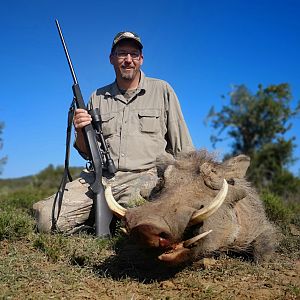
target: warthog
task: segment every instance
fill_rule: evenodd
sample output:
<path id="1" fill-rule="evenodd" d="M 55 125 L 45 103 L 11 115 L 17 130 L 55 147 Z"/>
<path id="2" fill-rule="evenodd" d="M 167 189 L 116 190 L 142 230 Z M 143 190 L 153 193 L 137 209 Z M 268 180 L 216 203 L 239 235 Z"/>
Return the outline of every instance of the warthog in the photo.
<path id="1" fill-rule="evenodd" d="M 175 265 L 194 260 L 220 251 L 244 253 L 253 257 L 255 261 L 265 260 L 273 252 L 276 239 L 275 228 L 267 219 L 262 202 L 254 189 L 245 178 L 245 174 L 250 163 L 250 159 L 243 154 L 221 163 L 216 162 L 206 151 L 196 151 L 163 166 L 164 170 L 163 186 L 159 192 L 155 195 L 154 200 L 136 208 L 124 209 L 114 200 L 109 186 L 106 187 L 106 196 L 109 206 L 114 213 L 125 221 L 126 230 L 130 236 L 140 243 L 146 246 L 161 249 L 161 253 L 158 258 L 162 261 Z"/>

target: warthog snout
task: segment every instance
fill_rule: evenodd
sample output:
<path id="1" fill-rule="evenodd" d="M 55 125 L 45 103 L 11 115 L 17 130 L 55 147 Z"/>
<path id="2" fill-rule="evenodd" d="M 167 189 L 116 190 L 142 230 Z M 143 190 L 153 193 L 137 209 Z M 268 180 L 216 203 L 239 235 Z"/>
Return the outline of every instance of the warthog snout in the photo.
<path id="1" fill-rule="evenodd" d="M 163 228 L 156 226 L 152 224 L 141 224 L 131 229 L 130 233 L 131 237 L 139 243 L 148 247 L 160 248 L 164 249 L 170 247 L 172 243 L 172 238 L 171 233 L 167 230 Z"/>

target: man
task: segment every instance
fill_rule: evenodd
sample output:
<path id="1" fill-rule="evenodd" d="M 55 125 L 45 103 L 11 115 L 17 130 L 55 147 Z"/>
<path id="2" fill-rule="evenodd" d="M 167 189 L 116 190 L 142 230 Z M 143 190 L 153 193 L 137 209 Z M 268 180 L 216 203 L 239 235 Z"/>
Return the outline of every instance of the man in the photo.
<path id="1" fill-rule="evenodd" d="M 99 108 L 101 114 L 103 134 L 117 169 L 116 177 L 111 181 L 114 197 L 122 206 L 135 206 L 139 200 L 149 198 L 151 192 L 160 180 L 157 173 L 156 162 L 158 158 L 166 156 L 175 156 L 182 152 L 188 152 L 194 149 L 191 138 L 184 120 L 176 94 L 167 82 L 160 80 L 146 77 L 140 68 L 144 59 L 142 51 L 143 47 L 140 37 L 132 32 L 119 32 L 114 39 L 110 55 L 110 62 L 114 68 L 117 79 L 113 83 L 96 90 L 92 95 L 88 105 L 88 109 Z M 93 220 L 92 207 L 93 202 L 91 193 L 88 189 L 89 184 L 93 182 L 93 173 L 83 172 L 80 178 L 68 184 L 65 192 L 59 219 L 57 224 L 60 230 L 66 232 L 73 232 L 85 225 L 92 225 Z M 88 153 L 83 136 L 82 128 L 91 123 L 91 116 L 84 109 L 76 109 L 73 122 L 76 132 L 75 147 L 84 158 L 88 159 Z M 53 200 L 53 196 L 35 204 L 34 209 L 36 214 L 38 230 L 46 232 L 51 230 L 51 212 Z"/>

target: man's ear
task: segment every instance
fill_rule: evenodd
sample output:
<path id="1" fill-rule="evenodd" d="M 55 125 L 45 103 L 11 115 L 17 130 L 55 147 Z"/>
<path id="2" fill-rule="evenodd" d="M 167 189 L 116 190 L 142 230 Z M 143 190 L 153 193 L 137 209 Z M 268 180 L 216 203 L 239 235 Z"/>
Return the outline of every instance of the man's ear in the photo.
<path id="1" fill-rule="evenodd" d="M 140 65 L 144 64 L 143 63 L 144 58 L 142 53 L 141 52 L 140 59 Z"/>
<path id="2" fill-rule="evenodd" d="M 112 53 L 109 55 L 110 64 L 111 63 L 113 66 L 113 59 L 114 57 Z"/>

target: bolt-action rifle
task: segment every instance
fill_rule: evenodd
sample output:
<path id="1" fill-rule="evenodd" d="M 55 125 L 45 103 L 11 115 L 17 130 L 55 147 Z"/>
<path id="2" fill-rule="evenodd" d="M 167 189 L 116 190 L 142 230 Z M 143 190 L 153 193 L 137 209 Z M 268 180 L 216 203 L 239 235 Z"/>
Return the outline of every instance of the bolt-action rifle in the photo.
<path id="1" fill-rule="evenodd" d="M 95 179 L 89 188 L 94 193 L 95 225 L 95 233 L 97 237 L 110 235 L 109 226 L 112 218 L 112 214 L 106 203 L 102 181 L 102 172 L 104 168 L 112 176 L 115 174 L 116 170 L 114 163 L 110 156 L 106 143 L 103 136 L 101 123 L 102 123 L 100 114 L 98 109 L 90 110 L 89 112 L 92 117 L 92 123 L 83 128 L 83 133 L 86 145 L 89 152 L 88 155 L 90 161 L 90 165 L 95 175 Z M 86 109 L 86 108 L 70 57 L 58 20 L 55 20 L 56 24 L 64 50 L 68 63 L 73 79 L 72 91 L 77 108 Z"/>

